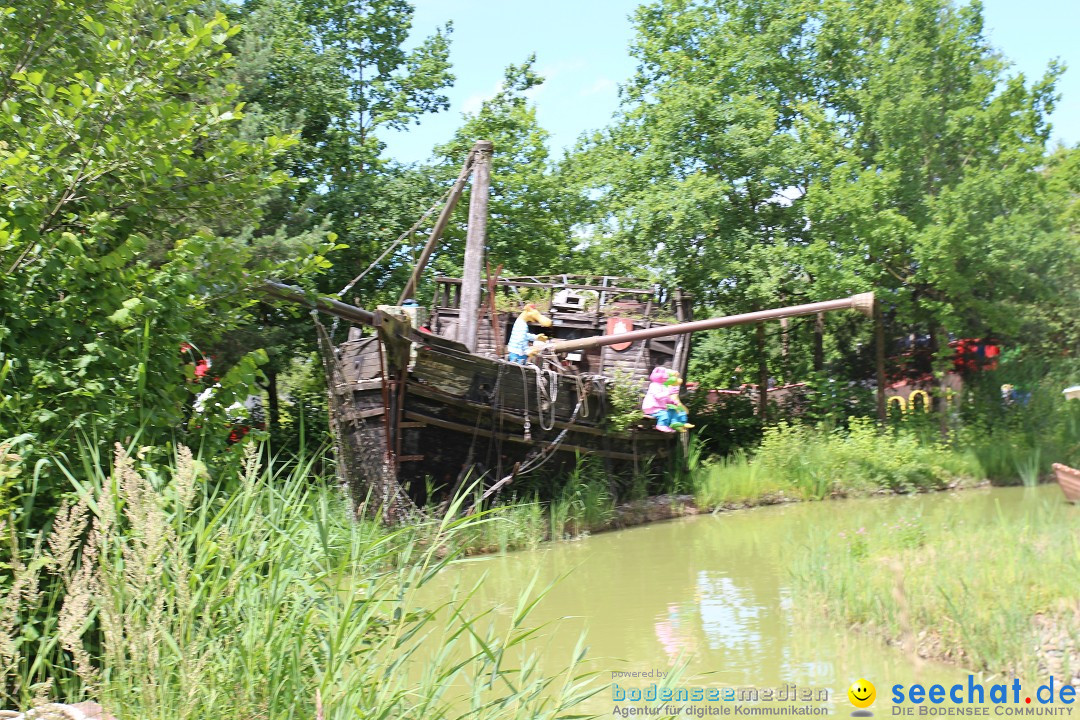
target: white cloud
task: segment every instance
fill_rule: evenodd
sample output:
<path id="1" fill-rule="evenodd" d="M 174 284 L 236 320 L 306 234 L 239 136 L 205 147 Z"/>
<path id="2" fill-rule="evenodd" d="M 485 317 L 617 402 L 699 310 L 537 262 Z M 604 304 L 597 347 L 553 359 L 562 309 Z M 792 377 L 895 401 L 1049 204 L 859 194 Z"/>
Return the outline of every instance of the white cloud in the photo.
<path id="1" fill-rule="evenodd" d="M 467 114 L 475 114 L 481 110 L 483 103 L 495 97 L 502 88 L 502 81 L 498 80 L 490 90 L 491 91 L 474 93 L 466 98 L 461 105 L 461 112 Z"/>
<path id="2" fill-rule="evenodd" d="M 534 102 L 547 86 L 549 80 L 557 75 L 584 66 L 580 60 L 570 62 L 560 63 L 537 71 L 546 81 L 540 85 L 532 87 L 524 93 L 525 97 Z M 467 97 L 461 104 L 461 112 L 467 114 L 475 114 L 481 110 L 483 103 L 495 97 L 503 88 L 503 79 L 497 80 L 489 91 L 475 93 Z"/>
<path id="3" fill-rule="evenodd" d="M 613 80 L 607 77 L 601 76 L 591 86 L 581 89 L 578 95 L 585 97 L 602 94 L 606 94 L 614 92 L 617 88 L 617 83 Z"/>

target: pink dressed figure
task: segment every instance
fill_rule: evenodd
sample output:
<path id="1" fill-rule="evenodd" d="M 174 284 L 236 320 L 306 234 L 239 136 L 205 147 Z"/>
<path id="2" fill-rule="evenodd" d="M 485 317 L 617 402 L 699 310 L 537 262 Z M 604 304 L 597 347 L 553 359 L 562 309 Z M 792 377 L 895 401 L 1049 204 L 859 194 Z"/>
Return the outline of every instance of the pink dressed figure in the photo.
<path id="1" fill-rule="evenodd" d="M 650 382 L 642 406 L 643 414 L 656 420 L 656 430 L 667 433 L 687 430 L 694 426 L 687 422 L 688 418 L 687 409 L 679 400 L 679 389 L 682 381 L 678 373 L 663 366 L 657 366 L 651 373 L 649 378 Z"/>
<path id="2" fill-rule="evenodd" d="M 667 367 L 659 366 L 653 369 L 649 377 L 650 382 L 642 406 L 643 414 L 656 420 L 656 430 L 667 433 L 676 432 L 670 425 L 670 418 L 668 407 L 671 402 L 672 389 L 666 384 L 670 371 Z"/>

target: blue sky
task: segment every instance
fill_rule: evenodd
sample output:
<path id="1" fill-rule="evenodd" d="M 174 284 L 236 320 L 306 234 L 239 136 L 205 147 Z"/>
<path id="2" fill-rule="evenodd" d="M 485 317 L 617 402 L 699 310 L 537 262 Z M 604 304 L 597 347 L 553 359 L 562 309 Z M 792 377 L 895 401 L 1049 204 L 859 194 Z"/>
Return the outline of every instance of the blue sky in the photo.
<path id="1" fill-rule="evenodd" d="M 540 124 L 551 133 L 550 146 L 558 155 L 582 134 L 606 125 L 618 104 L 618 86 L 633 74 L 634 63 L 628 52 L 633 30 L 628 16 L 639 3 L 633 0 L 415 0 L 414 38 L 420 38 L 452 18 L 454 25 L 451 54 L 457 81 L 449 93 L 451 110 L 424 118 L 421 124 L 401 133 L 385 134 L 388 155 L 404 162 L 427 160 L 434 145 L 448 140 L 461 122 L 462 113 L 477 109 L 483 99 L 494 95 L 506 64 L 522 62 L 531 52 L 537 53 L 537 67 L 547 81 L 533 93 Z M 991 42 L 1029 78 L 1041 76 L 1052 57 L 1061 58 L 1069 67 L 1057 86 L 1062 97 L 1052 118 L 1054 139 L 1072 146 L 1080 142 L 1080 43 L 1075 39 L 1080 15 L 1080 0 L 984 0 L 986 24 Z"/>

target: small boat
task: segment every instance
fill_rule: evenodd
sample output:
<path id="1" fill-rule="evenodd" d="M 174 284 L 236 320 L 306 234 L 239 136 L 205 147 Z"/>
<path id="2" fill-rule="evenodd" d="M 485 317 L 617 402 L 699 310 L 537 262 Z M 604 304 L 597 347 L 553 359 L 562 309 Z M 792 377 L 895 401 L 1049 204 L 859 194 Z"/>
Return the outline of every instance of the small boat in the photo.
<path id="1" fill-rule="evenodd" d="M 1066 497 L 1067 501 L 1075 503 L 1080 502 L 1080 470 L 1058 463 L 1052 465 L 1056 479 Z"/>

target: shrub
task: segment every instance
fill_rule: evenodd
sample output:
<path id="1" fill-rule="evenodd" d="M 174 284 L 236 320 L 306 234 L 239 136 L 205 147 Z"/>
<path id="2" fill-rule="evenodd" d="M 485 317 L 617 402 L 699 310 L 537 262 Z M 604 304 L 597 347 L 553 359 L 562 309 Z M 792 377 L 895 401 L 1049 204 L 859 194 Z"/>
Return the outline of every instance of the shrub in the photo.
<path id="1" fill-rule="evenodd" d="M 644 420 L 644 416 L 641 409 L 644 392 L 642 381 L 630 371 L 617 369 L 610 384 L 607 393 L 609 407 L 606 420 L 610 428 L 618 432 L 623 432 L 635 424 Z"/>

